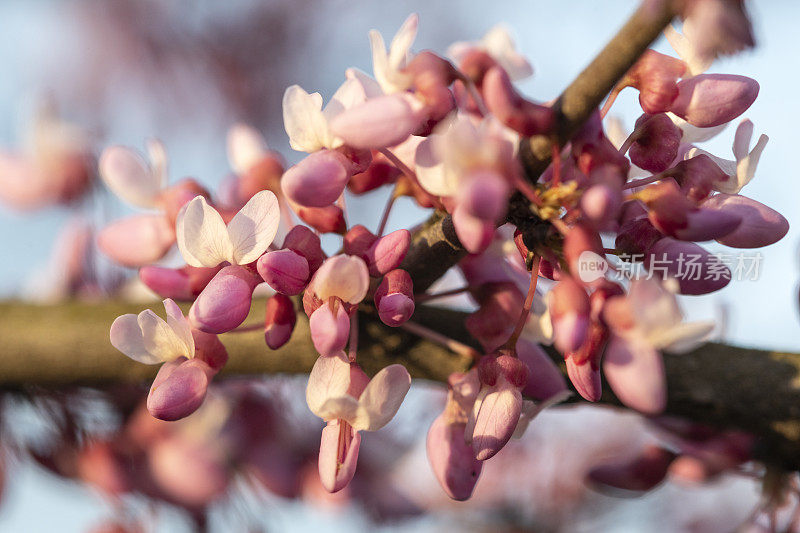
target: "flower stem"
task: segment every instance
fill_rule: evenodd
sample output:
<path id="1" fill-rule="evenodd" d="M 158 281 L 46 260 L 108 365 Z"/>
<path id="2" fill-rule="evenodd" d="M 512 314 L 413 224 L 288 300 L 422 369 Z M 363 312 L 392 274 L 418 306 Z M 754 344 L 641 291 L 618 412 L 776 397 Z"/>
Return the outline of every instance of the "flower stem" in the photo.
<path id="1" fill-rule="evenodd" d="M 444 346 L 456 353 L 462 355 L 475 359 L 479 358 L 481 354 L 471 347 L 421 325 L 411 321 L 406 321 L 400 327 L 414 334 L 426 339 Z"/>
<path id="2" fill-rule="evenodd" d="M 536 289 L 538 281 L 538 276 L 540 257 L 538 254 L 534 254 L 531 271 L 531 279 L 527 295 L 519 318 L 516 327 L 506 343 L 503 347 L 514 353 L 516 352 L 516 344 L 527 322 L 531 307 L 536 293 Z"/>
<path id="3" fill-rule="evenodd" d="M 420 294 L 413 296 L 416 303 L 428 302 L 437 299 L 441 298 L 455 295 L 470 291 L 473 287 L 468 285 L 434 294 L 426 293 Z"/>
<path id="4" fill-rule="evenodd" d="M 395 202 L 397 198 L 397 187 L 395 186 L 390 195 L 384 208 L 383 212 L 376 234 L 377 237 L 381 237 L 383 235 L 390 213 Z"/>

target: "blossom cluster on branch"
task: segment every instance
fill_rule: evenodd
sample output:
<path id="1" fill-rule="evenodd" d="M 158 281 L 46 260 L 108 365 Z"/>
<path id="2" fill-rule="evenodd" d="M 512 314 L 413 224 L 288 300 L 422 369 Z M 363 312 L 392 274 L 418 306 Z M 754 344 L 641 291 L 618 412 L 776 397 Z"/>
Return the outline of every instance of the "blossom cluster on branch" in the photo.
<path id="1" fill-rule="evenodd" d="M 665 34 L 679 58 L 648 50 L 619 81 L 601 110 L 595 111 L 564 146 L 553 145 L 552 163 L 541 176 L 527 176 L 518 156 L 519 143 L 536 136 L 556 138 L 560 115 L 554 106 L 525 97 L 513 84 L 534 72 L 505 29 L 493 28 L 481 41 L 456 43 L 444 56 L 428 50 L 413 52 L 419 19 L 409 16 L 387 47 L 379 32 L 370 31 L 374 76 L 351 67 L 329 101 L 294 84 L 283 97 L 284 126 L 292 148 L 308 155 L 288 169 L 255 129 L 239 124 L 229 131 L 228 152 L 234 175 L 214 194 L 190 178 L 168 186 L 166 150 L 156 140 L 148 144 L 149 161 L 128 147 L 110 147 L 98 158 L 99 175 L 122 200 L 151 212 L 113 222 L 98 233 L 97 246 L 118 264 L 138 268 L 141 281 L 164 298 L 166 321 L 150 310 L 119 317 L 111 327 L 111 343 L 139 363 L 162 365 L 150 390 L 146 408 L 157 418 L 176 421 L 198 410 L 228 355 L 217 335 L 244 329 L 256 288 L 264 282 L 274 291 L 266 303 L 265 346 L 276 350 L 290 339 L 300 311 L 308 315 L 311 340 L 319 355 L 309 377 L 306 398 L 309 409 L 324 421 L 317 466 L 322 484 L 330 493 L 346 488 L 356 470 L 362 431 L 376 431 L 392 421 L 412 382 L 403 365 L 389 365 L 370 379 L 358 364 L 358 309 L 373 305 L 385 326 L 403 328 L 475 358 L 470 371 L 449 376 L 447 404 L 428 432 L 427 451 L 431 466 L 445 492 L 457 501 L 470 498 L 485 461 L 491 459 L 543 409 L 568 397 L 567 384 L 540 344 L 551 344 L 563 355 L 571 385 L 588 402 L 601 399 L 601 373 L 622 404 L 650 416 L 664 410 L 667 394 L 661 350 L 687 351 L 710 337 L 714 322 L 684 323 L 675 294 L 702 295 L 722 289 L 733 278 L 728 266 L 697 243 L 712 240 L 733 248 L 758 248 L 775 243 L 789 231 L 784 216 L 739 192 L 752 180 L 768 139 L 764 134 L 751 146 L 754 124 L 745 118 L 737 124 L 732 146 L 733 160 L 720 158 L 696 146 L 718 134 L 754 104 L 760 85 L 746 76 L 705 72 L 715 57 L 753 46 L 751 31 L 741 1 L 687 0 L 674 4 L 684 22 L 681 32 L 670 26 Z M 448 214 L 467 256 L 457 265 L 467 284 L 445 292 L 414 292 L 414 278 L 401 266 L 412 244 L 411 230 L 383 231 L 396 198 L 407 196 L 421 207 Z M 693 434 L 692 428 L 675 424 L 667 429 L 682 437 L 678 452 L 659 447 L 633 463 L 596 471 L 597 479 L 628 488 L 653 487 L 673 463 L 711 472 L 737 466 L 749 457 L 750 438 L 736 433 Z M 464 324 L 483 349 L 480 353 L 414 321 L 415 303 L 460 293 L 468 294 L 476 307 Z M 345 192 L 358 195 L 391 187 L 388 203 L 376 230 L 348 225 Z M 630 134 L 609 113 L 618 94 L 628 86 L 638 90 L 642 113 Z M 180 269 L 156 265 L 176 244 L 186 264 Z M 323 250 L 320 234 L 339 234 L 342 246 L 331 256 Z M 611 279 L 632 260 L 641 263 L 633 279 Z M 187 317 L 173 301 L 193 302 Z M 654 10 L 663 0 L 644 3 Z"/>

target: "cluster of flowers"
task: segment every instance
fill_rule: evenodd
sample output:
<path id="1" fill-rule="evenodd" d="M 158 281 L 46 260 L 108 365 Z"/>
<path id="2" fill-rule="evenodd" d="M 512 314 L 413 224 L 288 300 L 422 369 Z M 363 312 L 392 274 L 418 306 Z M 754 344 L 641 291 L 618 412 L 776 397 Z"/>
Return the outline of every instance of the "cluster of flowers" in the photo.
<path id="1" fill-rule="evenodd" d="M 753 124 L 745 119 L 737 128 L 730 162 L 695 147 L 739 116 L 755 101 L 759 84 L 743 76 L 703 73 L 708 57 L 747 46 L 746 38 L 725 29 L 745 15 L 716 0 L 685 2 L 685 33 L 669 32 L 681 60 L 649 50 L 621 81 L 614 94 L 630 85 L 639 91 L 643 112 L 632 133 L 615 145 L 604 130 L 602 118 L 614 100 L 584 124 L 566 147 L 555 147 L 553 164 L 535 184 L 528 183 L 516 152 L 520 139 L 553 133 L 557 118 L 550 106 L 525 99 L 511 83 L 533 72 L 503 29 L 492 30 L 482 41 L 453 45 L 452 62 L 430 51 L 412 53 L 418 17 L 410 16 L 387 48 L 379 33 L 371 32 L 374 78 L 352 68 L 326 107 L 320 95 L 292 85 L 284 95 L 284 123 L 292 147 L 309 155 L 285 171 L 278 155 L 268 150 L 258 134 L 244 125 L 231 130 L 228 153 L 236 173 L 216 199 L 191 179 L 166 188 L 165 153 L 157 143 L 150 147 L 150 165 L 129 148 L 109 148 L 99 160 L 100 174 L 112 190 L 131 203 L 159 211 L 114 223 L 99 234 L 100 248 L 124 265 L 141 267 L 140 280 L 165 298 L 166 322 L 151 311 L 119 317 L 110 328 L 112 345 L 143 364 L 163 363 L 146 402 L 152 415 L 168 421 L 185 417 L 201 405 L 210 381 L 228 359 L 218 335 L 238 328 L 250 313 L 254 288 L 264 281 L 276 292 L 267 302 L 265 343 L 274 350 L 288 342 L 297 319 L 293 296 L 301 294 L 318 360 L 311 371 L 306 398 L 310 410 L 324 420 L 318 466 L 323 486 L 334 493 L 349 484 L 355 470 L 362 432 L 380 429 L 393 418 L 410 387 L 411 377 L 402 365 L 386 366 L 370 380 L 357 363 L 357 310 L 371 299 L 383 323 L 440 339 L 441 335 L 409 322 L 416 305 L 412 278 L 400 266 L 412 242 L 407 229 L 383 235 L 385 217 L 375 234 L 362 226 L 346 227 L 344 189 L 358 195 L 386 185 L 395 187 L 391 197 L 410 196 L 421 206 L 449 212 L 459 241 L 470 254 L 458 264 L 477 309 L 466 319 L 466 327 L 484 349 L 469 372 L 450 376 L 448 402 L 428 433 L 428 455 L 437 479 L 454 500 L 470 497 L 484 462 L 491 458 L 543 408 L 566 397 L 566 383 L 539 343 L 552 343 L 565 359 L 569 378 L 580 395 L 592 402 L 601 398 L 601 364 L 608 383 L 623 404 L 650 415 L 664 410 L 666 390 L 660 350 L 688 350 L 709 336 L 714 323 L 684 323 L 674 294 L 705 294 L 723 288 L 731 276 L 682 278 L 667 270 L 660 279 L 633 280 L 627 287 L 603 277 L 587 282 L 577 276 L 579 259 L 586 252 L 644 257 L 644 266 L 682 254 L 699 255 L 700 269 L 727 269 L 694 241 L 716 240 L 731 247 L 750 248 L 773 244 L 789 230 L 785 218 L 769 208 L 738 193 L 752 178 L 767 137 L 750 149 Z M 524 197 L 531 222 L 498 229 L 513 195 Z M 148 264 L 162 257 L 175 242 L 187 264 L 178 270 Z M 341 234 L 342 250 L 329 258 L 322 250 L 319 233 Z M 173 300 L 193 301 L 187 319 Z M 273 243 L 283 219 L 286 232 L 280 248 Z M 601 234 L 616 241 L 612 249 L 604 246 Z M 551 287 L 544 298 L 537 281 Z M 291 211 L 307 224 L 295 226 Z"/>

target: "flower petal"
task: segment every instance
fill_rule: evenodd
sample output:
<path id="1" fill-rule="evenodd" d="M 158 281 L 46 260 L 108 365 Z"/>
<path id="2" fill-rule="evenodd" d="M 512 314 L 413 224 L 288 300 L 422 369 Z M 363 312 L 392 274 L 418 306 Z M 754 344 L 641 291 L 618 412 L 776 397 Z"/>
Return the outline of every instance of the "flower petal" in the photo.
<path id="1" fill-rule="evenodd" d="M 353 256 L 337 255 L 326 260 L 317 271 L 309 284 L 309 288 L 321 300 L 326 300 L 331 297 L 338 297 L 348 303 L 355 304 L 361 302 L 366 295 L 369 288 L 369 277 L 367 265 L 362 259 Z"/>
<path id="2" fill-rule="evenodd" d="M 384 368 L 373 377 L 358 400 L 358 412 L 356 418 L 352 422 L 353 427 L 357 430 L 375 431 L 385 426 L 394 416 L 401 405 L 411 385 L 411 377 L 403 365 L 395 364 Z"/>
<path id="3" fill-rule="evenodd" d="M 283 112 L 284 126 L 290 140 L 290 146 L 295 150 L 311 153 L 324 147 L 319 134 L 328 130 L 322 111 L 322 96 L 318 93 L 309 94 L 296 84 L 286 89 L 283 99 Z"/>
<path id="4" fill-rule="evenodd" d="M 306 401 L 310 410 L 316 415 L 320 416 L 321 408 L 328 399 L 346 396 L 350 383 L 350 365 L 343 353 L 333 357 L 319 357 L 315 363 L 310 373 L 306 391 Z"/>
<path id="5" fill-rule="evenodd" d="M 142 333 L 144 347 L 151 354 L 156 357 L 161 361 L 171 361 L 181 356 L 189 358 L 194 354 L 188 352 L 188 347 L 173 329 L 162 319 L 151 310 L 149 308 L 138 315 L 137 321 Z"/>
<path id="6" fill-rule="evenodd" d="M 240 175 L 245 173 L 265 156 L 268 149 L 266 142 L 262 135 L 254 128 L 246 124 L 238 123 L 229 129 L 227 137 L 227 154 L 229 163 L 235 172 Z"/>
<path id="7" fill-rule="evenodd" d="M 496 25 L 488 31 L 481 41 L 489 55 L 496 60 L 507 73 L 512 80 L 520 80 L 528 77 L 533 74 L 533 68 L 524 56 L 518 53 L 514 42 L 507 28 L 502 25 Z"/>
<path id="8" fill-rule="evenodd" d="M 125 314 L 115 319 L 110 330 L 110 340 L 112 345 L 118 350 L 133 360 L 146 364 L 157 364 L 163 362 L 160 358 L 148 352 L 145 346 L 141 328 L 138 323 L 137 316 L 133 314 Z"/>
<path id="9" fill-rule="evenodd" d="M 183 257 L 189 265 L 197 267 L 215 267 L 221 263 L 232 259 L 232 245 L 229 233 L 222 218 L 218 212 L 207 203 L 204 197 L 197 196 L 182 208 L 177 218 L 176 227 L 177 243 Z"/>
<path id="10" fill-rule="evenodd" d="M 188 354 L 187 357 L 192 357 L 195 352 L 195 345 L 189 322 L 183 314 L 179 306 L 171 299 L 168 298 L 163 301 L 167 316 L 167 325 L 174 331 L 177 336 L 185 346 Z"/>
<path id="11" fill-rule="evenodd" d="M 157 139 L 148 139 L 146 142 L 146 147 L 150 163 L 150 171 L 153 175 L 153 179 L 158 181 L 160 190 L 166 186 L 168 179 L 168 158 L 166 149 L 161 141 Z"/>
<path id="12" fill-rule="evenodd" d="M 233 262 L 242 265 L 250 263 L 258 259 L 267 249 L 273 241 L 278 229 L 280 221 L 280 212 L 277 197 L 272 191 L 262 190 L 253 196 L 228 224 L 227 230 L 232 248 L 232 256 Z"/>
<path id="13" fill-rule="evenodd" d="M 161 177 L 152 171 L 142 157 L 130 148 L 119 146 L 112 146 L 104 150 L 99 161 L 99 173 L 106 184 L 116 195 L 132 205 L 145 208 L 153 208 L 156 204 L 156 198 L 162 187 Z"/>

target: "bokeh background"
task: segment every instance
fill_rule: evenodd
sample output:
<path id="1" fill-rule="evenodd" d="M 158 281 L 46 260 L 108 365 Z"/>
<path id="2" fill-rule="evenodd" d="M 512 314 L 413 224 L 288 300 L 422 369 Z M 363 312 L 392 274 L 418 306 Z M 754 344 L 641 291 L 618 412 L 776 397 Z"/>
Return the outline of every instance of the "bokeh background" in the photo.
<path id="1" fill-rule="evenodd" d="M 637 4 L 631 0 L 545 0 L 507 1 L 231 0 L 227 2 L 176 0 L 67 0 L 11 1 L 0 2 L 0 147 L 14 148 L 41 101 L 55 103 L 63 117 L 87 129 L 97 152 L 111 143 L 141 147 L 148 136 L 161 138 L 169 152 L 171 181 L 190 175 L 213 189 L 230 172 L 225 153 L 225 134 L 231 125 L 241 120 L 261 129 L 271 146 L 293 163 L 301 156 L 289 149 L 281 118 L 281 97 L 286 86 L 296 83 L 328 98 L 342 81 L 345 68 L 353 66 L 372 72 L 367 30 L 375 27 L 389 39 L 410 12 L 420 13 L 420 29 L 415 48 L 442 52 L 456 40 L 476 40 L 497 22 L 506 23 L 536 71 L 520 88 L 540 101 L 554 98 L 612 35 Z M 641 531 L 642 523 L 659 524 L 657 531 L 726 531 L 745 518 L 757 498 L 757 486 L 748 480 L 725 478 L 705 487 L 688 487 L 669 482 L 646 497 L 621 500 L 586 491 L 580 482 L 586 454 L 621 453 L 644 437 L 641 420 L 595 408 L 567 408 L 543 414 L 522 441 L 487 467 L 474 504 L 448 504 L 440 494 L 426 464 L 422 444 L 440 393 L 421 384 L 387 430 L 365 437 L 365 448 L 397 436 L 404 444 L 404 457 L 385 473 L 406 488 L 409 499 L 425 502 L 435 513 L 386 526 L 394 530 L 451 530 L 455 523 L 472 530 L 494 529 L 499 517 L 548 530 L 579 531 Z M 761 83 L 760 97 L 745 115 L 770 139 L 747 195 L 780 211 L 792 224 L 788 237 L 764 250 L 759 280 L 734 282 L 721 291 L 703 298 L 681 297 L 690 318 L 715 318 L 724 323 L 717 335 L 734 344 L 800 351 L 797 308 L 798 236 L 800 217 L 796 143 L 800 112 L 797 101 L 800 4 L 792 0 L 749 1 L 758 43 L 756 50 L 715 63 L 711 70 L 748 75 Z M 60 480 L 31 465 L 16 463 L 10 471 L 0 506 L 0 531 L 85 531 L 112 509 L 87 487 Z M 48 281 L 39 274 L 48 262 L 58 231 L 72 215 L 65 207 L 21 214 L 0 205 L 0 298 L 37 298 Z M 242 492 L 237 508 L 270 531 L 361 530 L 373 528 L 372 519 L 355 505 L 317 505 Z M 374 227 L 387 192 L 379 192 L 350 201 L 350 222 Z M 86 210 L 98 225 L 130 210 L 110 194 L 99 191 Z M 389 229 L 412 226 L 425 215 L 401 199 L 391 216 Z M 635 90 L 624 91 L 612 111 L 630 127 L 637 116 Z M 157 531 L 188 531 L 177 510 L 161 509 L 156 522 Z M 219 531 L 243 531 L 229 507 L 212 515 L 212 528 Z M 703 147 L 721 157 L 731 157 L 732 127 Z M 285 384 L 302 409 L 302 382 Z M 133 274 L 100 264 L 104 278 Z M 13 419 L 20 425 L 36 424 L 35 416 L 22 414 Z M 670 53 L 663 38 L 656 49 Z"/>

